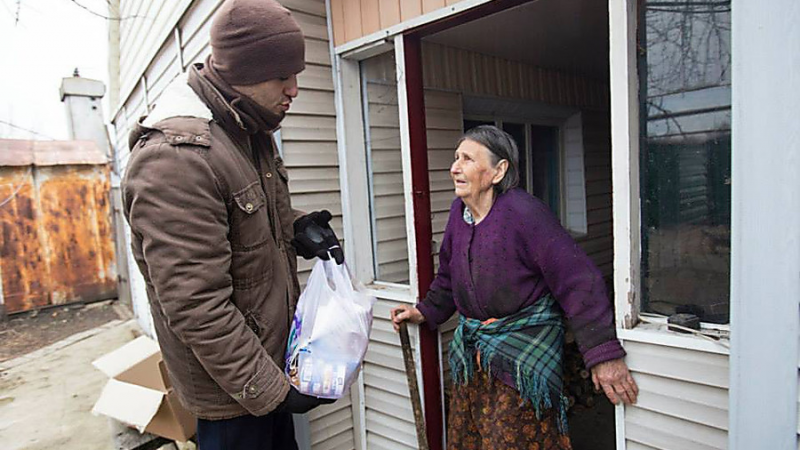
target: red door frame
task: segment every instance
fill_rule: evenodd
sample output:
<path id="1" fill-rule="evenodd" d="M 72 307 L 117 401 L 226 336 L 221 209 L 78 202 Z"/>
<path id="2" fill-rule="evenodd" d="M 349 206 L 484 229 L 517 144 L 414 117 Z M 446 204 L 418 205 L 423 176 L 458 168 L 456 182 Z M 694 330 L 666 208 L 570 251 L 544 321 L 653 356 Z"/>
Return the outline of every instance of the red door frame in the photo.
<path id="1" fill-rule="evenodd" d="M 421 296 L 427 293 L 434 277 L 434 268 L 432 252 L 432 233 L 429 178 L 428 173 L 427 141 L 421 56 L 421 42 L 419 37 L 406 34 L 403 38 L 404 58 L 407 95 L 411 164 L 414 222 L 416 241 L 416 259 L 418 290 Z M 431 450 L 442 450 L 443 422 L 441 383 L 439 375 L 439 356 L 438 333 L 423 325 L 420 329 L 420 350 L 422 369 L 424 405 L 424 411 L 428 445 Z"/>
<path id="2" fill-rule="evenodd" d="M 432 230 L 425 113 L 421 40 L 424 36 L 430 35 L 534 0 L 495 0 L 477 7 L 406 32 L 403 37 L 406 89 L 408 100 L 408 119 L 410 139 L 411 171 L 416 249 L 416 261 L 418 285 L 418 291 L 421 297 L 427 293 L 434 278 L 434 267 L 432 253 Z M 442 450 L 444 429 L 439 357 L 438 333 L 423 325 L 420 329 L 420 348 L 423 384 L 424 410 L 428 444 L 431 450 Z"/>

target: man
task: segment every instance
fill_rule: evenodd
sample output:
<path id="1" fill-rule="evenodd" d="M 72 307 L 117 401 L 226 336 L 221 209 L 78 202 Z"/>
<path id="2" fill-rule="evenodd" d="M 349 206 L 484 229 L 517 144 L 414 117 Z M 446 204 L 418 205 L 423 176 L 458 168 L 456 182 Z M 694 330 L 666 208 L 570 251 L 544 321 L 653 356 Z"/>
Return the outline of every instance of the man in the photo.
<path id="1" fill-rule="evenodd" d="M 306 396 L 291 388 L 283 369 L 288 332 L 299 294 L 295 256 L 328 258 L 328 252 L 341 264 L 342 250 L 328 223 L 331 214 L 324 210 L 301 217 L 291 208 L 286 170 L 270 134 L 278 126 L 298 93 L 297 74 L 304 69 L 304 38 L 290 12 L 273 0 L 227 0 L 216 14 L 211 30 L 211 55 L 205 64 L 195 65 L 166 89 L 152 113 L 141 121 L 130 136 L 131 153 L 123 186 L 125 213 L 131 227 L 133 255 L 145 280 L 156 331 L 170 379 L 183 405 L 198 418 L 198 439 L 202 450 L 296 449 L 291 413 L 303 413 L 329 400 Z"/>

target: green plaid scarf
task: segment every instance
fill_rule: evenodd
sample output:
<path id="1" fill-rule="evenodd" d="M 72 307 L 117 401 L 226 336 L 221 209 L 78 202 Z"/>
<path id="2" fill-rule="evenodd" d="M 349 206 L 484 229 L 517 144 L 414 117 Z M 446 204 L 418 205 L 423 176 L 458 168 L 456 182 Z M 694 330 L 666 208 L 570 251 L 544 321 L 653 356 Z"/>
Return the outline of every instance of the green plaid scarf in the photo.
<path id="1" fill-rule="evenodd" d="M 562 363 L 564 340 L 564 327 L 560 311 L 553 297 L 548 294 L 532 305 L 512 315 L 484 325 L 478 320 L 461 317 L 450 346 L 449 361 L 454 384 L 466 385 L 474 375 L 476 350 L 480 352 L 481 369 L 490 372 L 499 371 L 511 374 L 514 378 L 516 387 L 523 399 L 531 402 L 539 419 L 544 410 L 555 406 L 559 414 L 559 431 L 564 435 L 567 430 L 566 412 L 568 403 L 563 393 Z"/>

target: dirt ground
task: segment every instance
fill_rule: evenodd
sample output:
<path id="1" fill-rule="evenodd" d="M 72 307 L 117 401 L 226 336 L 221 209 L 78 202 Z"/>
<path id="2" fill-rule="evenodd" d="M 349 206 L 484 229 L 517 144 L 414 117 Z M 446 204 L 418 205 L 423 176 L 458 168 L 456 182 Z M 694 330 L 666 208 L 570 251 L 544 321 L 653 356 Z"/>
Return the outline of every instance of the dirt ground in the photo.
<path id="1" fill-rule="evenodd" d="M 33 352 L 0 363 L 0 439 L 4 450 L 31 450 L 62 449 L 109 450 L 112 446 L 107 418 L 92 416 L 91 409 L 107 380 L 105 375 L 90 365 L 93 360 L 133 339 L 138 333 L 138 325 L 133 321 L 124 322 L 115 320 L 101 326 L 76 334 Z"/>
<path id="2" fill-rule="evenodd" d="M 92 415 L 91 410 L 107 380 L 106 376 L 91 365 L 92 361 L 141 335 L 141 331 L 135 320 L 130 320 L 130 311 L 114 302 L 104 302 L 83 306 L 60 307 L 33 314 L 19 315 L 0 325 L 0 441 L 2 450 L 114 450 L 109 420 Z M 177 447 L 182 450 L 193 450 L 195 446 L 182 444 Z M 171 444 L 161 450 L 175 450 Z"/>
<path id="3" fill-rule="evenodd" d="M 130 318 L 130 314 L 114 301 L 105 301 L 86 305 L 68 305 L 40 311 L 20 314 L 12 316 L 5 322 L 0 322 L 0 363 L 39 349 L 70 336 L 105 324 L 113 320 Z"/>

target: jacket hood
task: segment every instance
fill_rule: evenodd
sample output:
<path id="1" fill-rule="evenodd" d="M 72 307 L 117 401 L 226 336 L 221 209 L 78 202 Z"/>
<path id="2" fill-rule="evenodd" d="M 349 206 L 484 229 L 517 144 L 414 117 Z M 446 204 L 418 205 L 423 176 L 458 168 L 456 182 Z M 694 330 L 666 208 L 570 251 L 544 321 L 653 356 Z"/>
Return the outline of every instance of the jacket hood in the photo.
<path id="1" fill-rule="evenodd" d="M 244 129 L 244 125 L 238 112 L 227 103 L 221 93 L 209 82 L 200 75 L 198 65 L 194 65 L 186 72 L 176 77 L 165 89 L 156 103 L 154 109 L 147 115 L 142 117 L 129 135 L 129 148 L 133 149 L 135 144 L 151 130 L 155 129 L 164 132 L 169 139 L 172 135 L 171 131 L 176 129 L 191 130 L 191 136 L 183 136 L 191 139 L 199 135 L 201 137 L 195 141 L 202 144 L 209 135 L 209 123 L 215 120 L 221 120 L 223 124 L 233 128 Z M 200 80 L 197 84 L 206 101 L 190 86 L 191 79 Z M 181 127 L 175 127 L 176 122 L 181 122 Z M 213 105 L 213 111 L 207 102 Z"/>
<path id="2" fill-rule="evenodd" d="M 153 111 L 140 122 L 144 127 L 151 128 L 155 128 L 155 125 L 166 119 L 176 117 L 191 117 L 203 119 L 207 121 L 213 120 L 213 115 L 211 111 L 188 84 L 188 73 L 184 73 L 177 77 L 170 83 L 161 96 Z"/>

